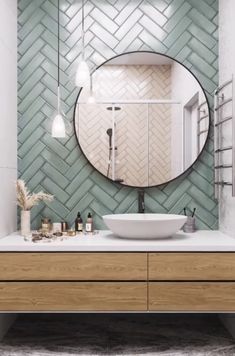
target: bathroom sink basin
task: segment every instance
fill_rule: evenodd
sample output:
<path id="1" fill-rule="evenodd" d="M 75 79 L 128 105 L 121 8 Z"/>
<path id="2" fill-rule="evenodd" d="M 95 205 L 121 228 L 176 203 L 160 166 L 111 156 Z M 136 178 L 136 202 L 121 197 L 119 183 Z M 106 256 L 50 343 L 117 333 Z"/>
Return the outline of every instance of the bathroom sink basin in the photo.
<path id="1" fill-rule="evenodd" d="M 108 228 L 116 235 L 123 238 L 144 239 L 157 239 L 170 237 L 174 234 L 183 226 L 186 221 L 186 217 L 181 215 L 165 214 L 115 214 L 111 215 L 107 215 L 103 216 L 103 219 Z"/>

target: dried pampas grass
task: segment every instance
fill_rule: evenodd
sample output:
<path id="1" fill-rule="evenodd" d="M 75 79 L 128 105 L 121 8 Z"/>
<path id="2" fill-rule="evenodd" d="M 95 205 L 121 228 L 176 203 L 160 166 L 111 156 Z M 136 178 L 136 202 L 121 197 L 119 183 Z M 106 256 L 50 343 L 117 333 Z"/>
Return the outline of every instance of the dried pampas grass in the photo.
<path id="1" fill-rule="evenodd" d="M 53 195 L 47 194 L 42 192 L 30 194 L 23 180 L 17 180 L 16 184 L 17 198 L 17 205 L 23 210 L 29 210 L 34 206 L 38 204 L 38 202 L 43 201 L 51 201 L 54 199 Z"/>

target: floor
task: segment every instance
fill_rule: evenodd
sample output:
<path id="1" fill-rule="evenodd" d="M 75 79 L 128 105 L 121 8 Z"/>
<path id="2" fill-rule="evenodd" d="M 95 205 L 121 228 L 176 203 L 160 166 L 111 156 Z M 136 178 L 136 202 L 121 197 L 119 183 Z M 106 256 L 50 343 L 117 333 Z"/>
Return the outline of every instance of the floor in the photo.
<path id="1" fill-rule="evenodd" d="M 217 317 L 213 315 L 185 314 L 136 314 L 23 314 L 17 320 L 0 345 L 0 356 L 63 356 L 86 355 L 126 355 L 130 356 L 139 355 L 183 356 L 187 355 L 194 356 L 235 355 L 235 342 L 222 325 Z"/>

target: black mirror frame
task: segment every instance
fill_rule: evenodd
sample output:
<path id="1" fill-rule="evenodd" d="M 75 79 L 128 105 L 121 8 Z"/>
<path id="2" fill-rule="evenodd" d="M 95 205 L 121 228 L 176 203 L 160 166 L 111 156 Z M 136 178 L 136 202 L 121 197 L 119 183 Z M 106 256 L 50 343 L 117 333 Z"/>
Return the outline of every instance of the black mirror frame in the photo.
<path id="1" fill-rule="evenodd" d="M 186 66 L 176 59 L 170 56 L 163 53 L 152 51 L 142 50 L 144 51 L 131 51 L 116 55 L 112 57 L 105 61 L 94 69 L 91 74 L 92 75 L 101 67 L 106 64 L 110 61 L 119 57 L 125 55 L 136 53 L 149 53 L 154 54 L 161 55 L 173 60 L 185 68 L 195 79 L 199 85 L 203 92 L 205 97 L 208 108 L 209 127 L 206 139 L 204 144 L 199 154 L 193 163 L 184 171 L 180 174 L 174 178 L 170 180 L 163 183 L 158 184 L 149 186 L 135 186 L 122 183 L 114 181 L 99 171 L 90 161 L 87 157 L 80 144 L 79 141 L 76 130 L 76 124 L 75 120 L 76 110 L 78 103 L 79 97 L 81 93 L 83 88 L 80 88 L 75 102 L 73 114 L 73 121 L 74 133 L 80 150 L 87 161 L 93 168 L 97 172 L 109 181 L 115 184 L 135 189 L 145 189 L 163 186 L 172 182 L 183 176 L 191 171 L 194 165 L 199 159 L 203 152 L 208 142 L 210 136 L 211 126 L 211 111 L 208 98 L 206 93 L 200 82 L 195 75 L 195 74 L 190 71 Z"/>

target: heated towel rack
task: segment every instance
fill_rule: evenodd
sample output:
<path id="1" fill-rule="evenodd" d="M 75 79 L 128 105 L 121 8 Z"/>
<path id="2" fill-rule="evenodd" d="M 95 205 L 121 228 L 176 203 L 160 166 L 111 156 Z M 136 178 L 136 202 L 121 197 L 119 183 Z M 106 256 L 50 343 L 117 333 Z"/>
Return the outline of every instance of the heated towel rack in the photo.
<path id="1" fill-rule="evenodd" d="M 215 179 L 215 198 L 218 199 L 220 195 L 221 189 L 225 186 L 232 186 L 232 196 L 235 197 L 235 130 L 234 113 L 235 115 L 234 98 L 235 91 L 233 76 L 231 79 L 225 82 L 216 89 L 214 97 L 214 157 Z M 226 139 L 226 144 L 223 143 L 223 130 L 224 124 L 230 122 L 231 122 L 229 129 L 231 133 L 231 140 Z M 230 152 L 230 159 L 231 163 L 224 163 L 224 155 L 226 152 Z M 230 170 L 232 174 L 226 174 L 226 179 L 224 179 L 224 170 Z M 227 179 L 229 175 L 230 179 Z"/>

